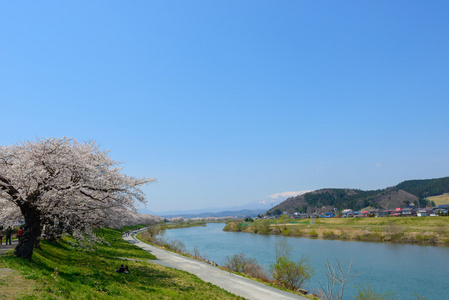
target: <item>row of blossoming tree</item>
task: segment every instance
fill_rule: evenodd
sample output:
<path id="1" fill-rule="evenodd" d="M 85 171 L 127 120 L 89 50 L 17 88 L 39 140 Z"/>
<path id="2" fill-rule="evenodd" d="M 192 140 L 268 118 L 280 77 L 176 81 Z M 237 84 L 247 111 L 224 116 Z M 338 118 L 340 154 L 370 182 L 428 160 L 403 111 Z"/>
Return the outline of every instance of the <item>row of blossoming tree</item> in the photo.
<path id="1" fill-rule="evenodd" d="M 10 146 L 0 146 L 0 216 L 14 218 L 19 211 L 25 221 L 23 235 L 15 249 L 15 254 L 19 257 L 31 259 L 34 247 L 38 247 L 41 236 L 51 240 L 61 237 L 64 232 L 80 239 L 87 236 L 93 237 L 92 230 L 99 227 L 117 225 L 123 218 L 130 217 L 130 212 L 135 211 L 137 204 L 146 202 L 141 186 L 155 182 L 154 178 L 137 178 L 124 175 L 120 163 L 111 159 L 107 150 L 103 150 L 94 142 L 79 142 L 75 139 L 69 138 L 50 138 L 18 143 Z"/>

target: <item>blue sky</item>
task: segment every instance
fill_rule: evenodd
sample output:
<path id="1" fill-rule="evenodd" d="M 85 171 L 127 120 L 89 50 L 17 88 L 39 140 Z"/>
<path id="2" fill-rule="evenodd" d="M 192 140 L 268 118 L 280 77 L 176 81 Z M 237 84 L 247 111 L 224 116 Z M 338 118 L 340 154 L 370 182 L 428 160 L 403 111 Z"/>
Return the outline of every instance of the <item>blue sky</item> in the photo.
<path id="1" fill-rule="evenodd" d="M 149 210 L 158 211 L 233 206 L 263 199 L 275 193 L 334 187 L 376 189 L 394 185 L 404 180 L 449 177 L 449 17 L 449 2 L 445 1 L 78 1 L 3 1 L 0 5 L 0 144 L 7 145 L 40 137 L 74 137 L 80 140 L 94 140 L 110 151 L 112 157 L 123 162 L 128 175 L 156 177 L 160 183 L 146 188 Z"/>

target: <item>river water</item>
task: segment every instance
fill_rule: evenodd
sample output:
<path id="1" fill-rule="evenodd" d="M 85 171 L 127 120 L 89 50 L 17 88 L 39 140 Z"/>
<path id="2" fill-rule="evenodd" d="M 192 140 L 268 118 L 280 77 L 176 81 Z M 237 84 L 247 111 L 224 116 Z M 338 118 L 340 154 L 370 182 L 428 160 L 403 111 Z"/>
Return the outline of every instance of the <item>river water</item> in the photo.
<path id="1" fill-rule="evenodd" d="M 352 269 L 360 275 L 345 288 L 344 299 L 352 299 L 356 291 L 355 285 L 364 285 L 368 283 L 373 289 L 380 293 L 392 291 L 401 299 L 416 299 L 411 295 L 416 293 L 429 299 L 449 299 L 449 248 L 400 244 L 384 243 L 357 242 L 288 237 L 237 232 L 226 232 L 222 230 L 226 224 L 220 223 L 211 223 L 204 227 L 195 227 L 169 230 L 165 231 L 165 238 L 180 240 L 185 244 L 187 250 L 192 251 L 195 247 L 208 259 L 222 265 L 227 257 L 235 254 L 244 253 L 249 257 L 254 258 L 268 269 L 269 265 L 274 263 L 275 255 L 275 245 L 277 241 L 284 240 L 293 247 L 292 259 L 300 258 L 303 254 L 309 256 L 311 264 L 315 270 L 315 274 L 305 287 L 310 291 L 316 291 L 319 287 L 321 282 L 325 283 L 325 261 L 337 259 L 347 263 L 353 261 Z"/>

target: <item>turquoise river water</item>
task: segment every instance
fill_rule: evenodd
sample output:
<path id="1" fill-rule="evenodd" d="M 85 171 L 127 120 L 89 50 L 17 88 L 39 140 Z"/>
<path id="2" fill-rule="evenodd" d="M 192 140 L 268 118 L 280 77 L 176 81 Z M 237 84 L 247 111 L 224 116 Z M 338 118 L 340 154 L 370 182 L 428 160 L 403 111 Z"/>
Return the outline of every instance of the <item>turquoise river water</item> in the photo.
<path id="1" fill-rule="evenodd" d="M 311 265 L 315 268 L 315 274 L 307 284 L 305 288 L 311 291 L 318 291 L 321 282 L 325 283 L 325 264 L 327 259 L 331 260 L 336 259 L 346 263 L 353 261 L 352 269 L 360 275 L 345 288 L 344 299 L 352 299 L 356 291 L 356 286 L 369 284 L 376 291 L 382 293 L 394 291 L 395 295 L 401 299 L 415 299 L 411 294 L 418 294 L 426 299 L 449 299 L 449 248 L 401 244 L 358 242 L 301 238 L 234 232 L 226 232 L 222 230 L 225 224 L 219 223 L 210 223 L 205 227 L 197 227 L 169 230 L 165 231 L 164 237 L 168 239 L 175 239 L 183 242 L 187 250 L 192 251 L 195 247 L 208 259 L 222 266 L 227 256 L 242 253 L 254 258 L 268 269 L 270 264 L 274 264 L 275 251 L 274 246 L 278 240 L 283 239 L 294 248 L 292 258 L 297 259 L 303 254 L 309 256 Z"/>

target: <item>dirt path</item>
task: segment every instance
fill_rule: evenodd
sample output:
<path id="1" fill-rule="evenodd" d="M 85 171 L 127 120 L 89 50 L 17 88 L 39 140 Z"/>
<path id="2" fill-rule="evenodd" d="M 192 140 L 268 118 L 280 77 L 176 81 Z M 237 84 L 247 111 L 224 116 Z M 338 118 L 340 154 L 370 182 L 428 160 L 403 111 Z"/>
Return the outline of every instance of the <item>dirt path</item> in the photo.
<path id="1" fill-rule="evenodd" d="M 251 300 L 269 300 L 278 299 L 282 300 L 297 299 L 309 299 L 291 293 L 282 291 L 243 277 L 227 272 L 206 263 L 189 258 L 167 251 L 161 249 L 142 242 L 136 239 L 135 234 L 122 237 L 125 240 L 155 255 L 158 259 L 150 262 L 157 264 L 182 270 L 194 274 L 204 281 L 209 282 L 222 288 L 232 293 Z"/>

